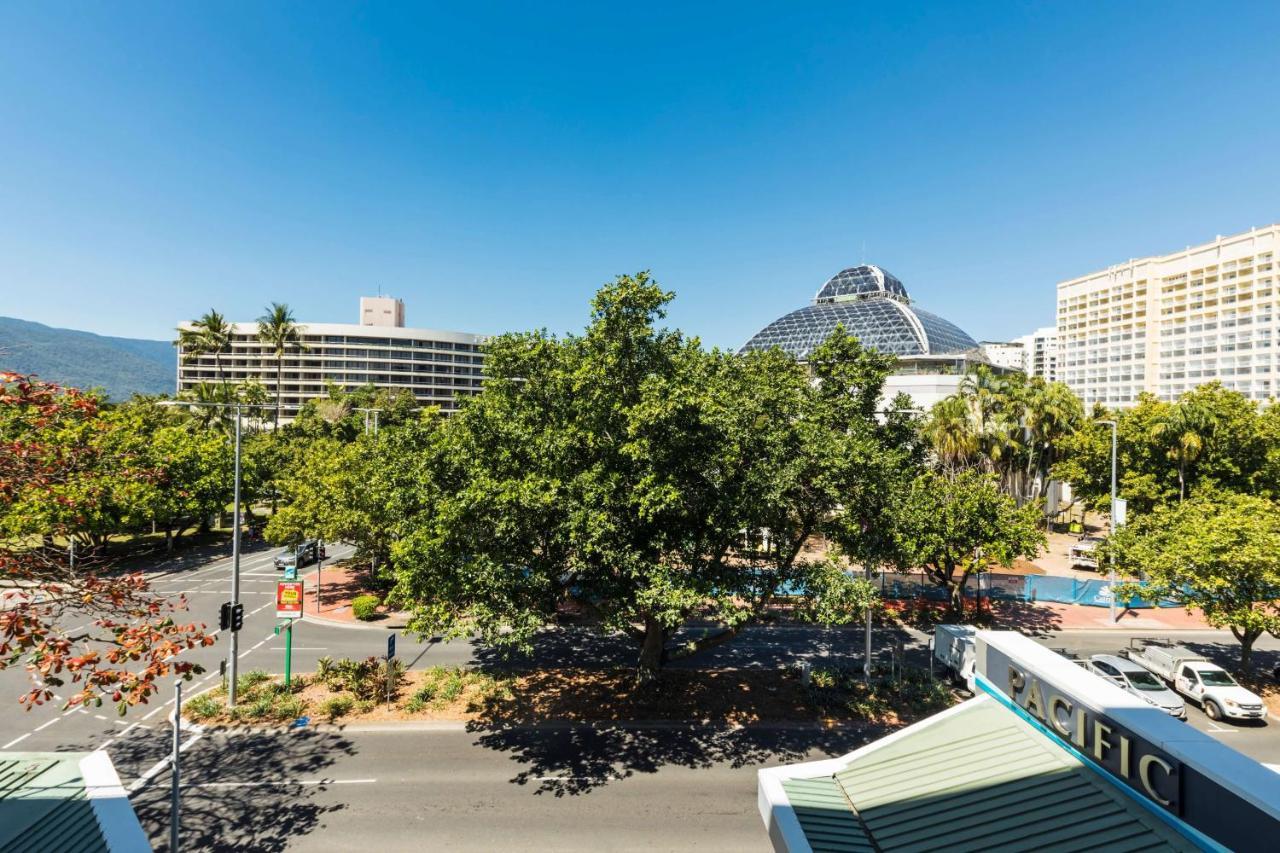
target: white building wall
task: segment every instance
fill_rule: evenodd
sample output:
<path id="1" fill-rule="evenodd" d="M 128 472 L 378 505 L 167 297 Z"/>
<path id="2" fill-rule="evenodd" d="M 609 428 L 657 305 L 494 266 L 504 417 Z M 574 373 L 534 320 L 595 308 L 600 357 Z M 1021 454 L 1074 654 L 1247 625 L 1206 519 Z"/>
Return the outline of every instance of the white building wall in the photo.
<path id="1" fill-rule="evenodd" d="M 981 351 L 992 365 L 1013 370 L 1025 370 L 1026 354 L 1024 344 L 1020 339 L 1010 342 L 983 342 L 979 345 Z"/>
<path id="2" fill-rule="evenodd" d="M 1258 401 L 1276 395 L 1276 318 L 1280 314 L 1275 255 L 1280 246 L 1280 225 L 1270 225 L 1166 255 L 1132 260 L 1058 285 L 1059 376 L 1089 404 L 1130 407 L 1144 390 L 1168 402 L 1203 383 L 1215 380 Z"/>

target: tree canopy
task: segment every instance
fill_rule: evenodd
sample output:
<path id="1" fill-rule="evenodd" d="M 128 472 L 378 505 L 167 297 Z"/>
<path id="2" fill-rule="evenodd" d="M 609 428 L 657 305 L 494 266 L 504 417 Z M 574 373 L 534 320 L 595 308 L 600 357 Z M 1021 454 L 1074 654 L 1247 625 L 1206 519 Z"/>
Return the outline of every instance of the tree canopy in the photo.
<path id="1" fill-rule="evenodd" d="M 1110 546 L 1120 567 L 1145 577 L 1145 587 L 1126 587 L 1121 594 L 1137 594 L 1152 600 L 1171 600 L 1202 611 L 1209 625 L 1229 628 L 1241 645 L 1241 664 L 1247 669 L 1252 667 L 1252 644 L 1265 632 L 1280 634 L 1280 506 L 1263 497 L 1226 492 L 1200 494 L 1183 502 L 1162 506 L 1113 538 Z"/>
<path id="2" fill-rule="evenodd" d="M 159 509 L 166 489 L 178 482 L 187 490 L 189 473 L 156 466 L 166 461 L 166 449 L 140 440 L 140 432 L 130 429 L 148 421 L 150 413 L 128 412 L 106 417 L 97 398 L 10 373 L 0 374 L 0 577 L 8 588 L 0 615 L 0 669 L 24 665 L 32 675 L 32 686 L 22 700 L 29 705 L 47 702 L 63 684 L 74 685 L 66 704 L 100 703 L 108 696 L 122 711 L 155 693 L 158 678 L 173 673 L 188 675 L 199 669 L 176 658 L 185 649 L 214 642 L 200 624 L 175 622 L 174 614 L 186 606 L 182 598 L 171 600 L 152 592 L 144 576 L 120 572 L 89 554 L 73 569 L 62 548 L 53 547 L 54 537 L 102 537 Z M 72 631 L 67 628 L 68 616 L 86 624 Z"/>
<path id="3" fill-rule="evenodd" d="M 666 661 L 724 642 L 762 615 L 781 590 L 802 588 L 819 567 L 801 557 L 806 542 L 842 500 L 840 466 L 854 454 L 847 444 L 868 432 L 887 363 L 840 333 L 825 352 L 845 349 L 832 381 L 811 382 L 807 370 L 777 350 L 738 356 L 702 348 L 698 341 L 657 326 L 671 297 L 643 273 L 622 277 L 596 294 L 586 334 L 559 338 L 540 332 L 499 336 L 488 343 L 485 388 L 447 424 L 434 511 L 393 547 L 403 598 L 416 604 L 415 629 L 424 632 L 462 633 L 477 629 L 494 646 L 528 646 L 534 634 L 565 608 L 580 609 L 602 630 L 623 632 L 636 643 L 641 680 L 652 678 Z M 873 597 L 864 582 L 824 572 L 815 587 L 846 602 L 846 619 L 857 618 Z M 676 633 L 694 619 L 716 624 L 715 629 L 681 642 Z"/>

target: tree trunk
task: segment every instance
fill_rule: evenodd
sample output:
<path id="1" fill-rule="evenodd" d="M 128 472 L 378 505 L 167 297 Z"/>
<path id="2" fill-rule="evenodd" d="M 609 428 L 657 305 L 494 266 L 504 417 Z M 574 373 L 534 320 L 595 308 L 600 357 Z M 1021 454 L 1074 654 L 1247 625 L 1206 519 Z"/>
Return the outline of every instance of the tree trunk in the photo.
<path id="1" fill-rule="evenodd" d="M 652 684 L 659 678 L 664 656 L 664 649 L 668 631 L 658 622 L 647 617 L 645 621 L 644 637 L 637 667 L 637 686 L 643 686 Z"/>
<path id="2" fill-rule="evenodd" d="M 1253 672 L 1253 645 L 1261 634 L 1262 630 L 1250 631 L 1238 630 L 1232 626 L 1231 631 L 1241 645 L 1240 660 L 1242 669 L 1247 672 Z"/>
<path id="3" fill-rule="evenodd" d="M 165 531 L 165 547 L 166 553 L 170 553 L 173 551 L 175 540 L 172 529 L 166 526 Z"/>

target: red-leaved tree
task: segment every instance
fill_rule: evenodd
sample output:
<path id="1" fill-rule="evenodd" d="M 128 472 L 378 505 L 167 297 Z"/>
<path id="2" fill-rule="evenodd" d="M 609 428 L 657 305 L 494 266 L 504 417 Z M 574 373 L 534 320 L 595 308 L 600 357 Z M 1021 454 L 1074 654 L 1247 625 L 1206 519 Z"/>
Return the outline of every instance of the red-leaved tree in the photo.
<path id="1" fill-rule="evenodd" d="M 113 452 L 121 443 L 108 440 L 105 431 L 112 429 L 95 396 L 0 370 L 0 669 L 24 665 L 32 676 L 32 687 L 19 700 L 29 708 L 59 698 L 67 707 L 113 701 L 121 713 L 156 693 L 158 679 L 171 674 L 188 678 L 202 668 L 179 657 L 184 650 L 214 643 L 202 624 L 176 622 L 174 614 L 187 609 L 185 597 L 170 599 L 152 591 L 144 575 L 117 570 L 103 554 L 87 554 L 72 567 L 66 551 L 53 545 L 56 537 L 68 538 L 116 492 L 154 482 L 158 475 L 140 455 Z"/>

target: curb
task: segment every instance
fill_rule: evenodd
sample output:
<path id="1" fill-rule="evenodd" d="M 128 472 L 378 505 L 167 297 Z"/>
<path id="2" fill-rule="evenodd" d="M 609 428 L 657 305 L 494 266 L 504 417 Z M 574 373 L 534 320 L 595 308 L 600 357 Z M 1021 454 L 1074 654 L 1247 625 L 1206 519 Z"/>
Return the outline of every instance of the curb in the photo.
<path id="1" fill-rule="evenodd" d="M 203 734 L 222 733 L 268 733 L 277 734 L 307 731 L 327 733 L 443 732 L 468 732 L 476 734 L 489 734 L 507 731 L 566 731 L 584 728 L 607 728 L 629 730 L 685 730 L 696 729 L 751 732 L 758 731 L 815 731 L 850 730 L 861 727 L 881 728 L 875 724 L 852 722 L 834 723 L 771 721 L 747 724 L 704 721 L 652 720 L 594 721 L 552 720 L 526 724 L 496 725 L 478 724 L 474 722 L 449 720 L 411 720 L 399 722 L 387 721 L 343 724 L 322 722 L 295 728 L 292 724 L 269 726 L 222 726 L 206 724 Z"/>
<path id="2" fill-rule="evenodd" d="M 330 619 L 312 614 L 308 614 L 304 611 L 302 615 L 302 621 L 320 625 L 353 629 L 357 630 L 376 631 L 382 632 L 404 630 L 408 627 L 407 623 L 386 624 L 392 620 L 373 624 L 354 622 L 349 622 Z"/>

